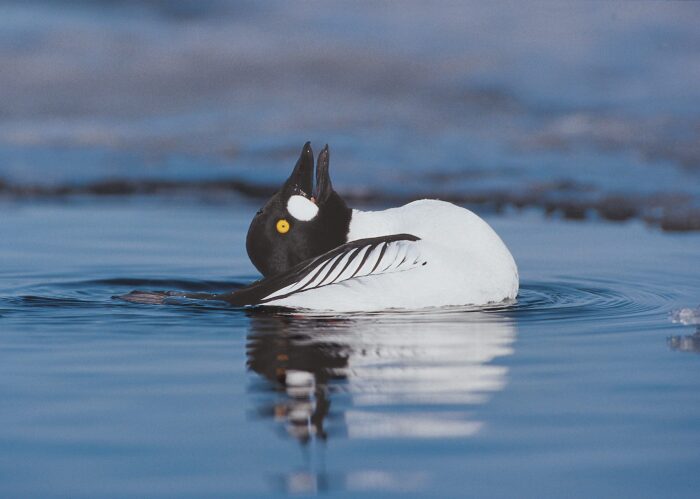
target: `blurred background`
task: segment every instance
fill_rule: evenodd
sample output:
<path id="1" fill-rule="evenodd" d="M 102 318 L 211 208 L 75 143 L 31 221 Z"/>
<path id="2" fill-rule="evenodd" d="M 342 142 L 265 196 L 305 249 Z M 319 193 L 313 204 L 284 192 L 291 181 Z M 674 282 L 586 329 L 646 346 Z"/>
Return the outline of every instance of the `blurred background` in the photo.
<path id="1" fill-rule="evenodd" d="M 93 196 L 181 196 L 218 202 L 243 196 L 263 199 L 288 173 L 303 142 L 310 139 L 317 150 L 330 143 L 335 186 L 354 203 L 394 203 L 429 195 L 494 210 L 531 207 L 565 218 L 641 219 L 665 230 L 700 230 L 700 5 L 693 2 L 482 3 L 478 2 L 267 2 L 208 0 L 65 0 L 1 0 L 0 5 L 0 202 Z"/>

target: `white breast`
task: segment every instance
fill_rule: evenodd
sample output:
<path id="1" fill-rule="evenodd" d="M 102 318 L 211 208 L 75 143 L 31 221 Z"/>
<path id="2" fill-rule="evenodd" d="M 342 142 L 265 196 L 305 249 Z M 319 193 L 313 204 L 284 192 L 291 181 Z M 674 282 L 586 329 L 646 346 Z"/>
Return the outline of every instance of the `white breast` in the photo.
<path id="1" fill-rule="evenodd" d="M 348 238 L 349 241 L 392 234 L 407 233 L 419 237 L 420 252 L 428 264 L 405 272 L 359 278 L 301 293 L 269 304 L 323 310 L 350 311 L 368 311 L 394 308 L 417 309 L 431 307 L 468 305 L 484 305 L 515 298 L 519 287 L 517 267 L 512 256 L 503 242 L 488 224 L 472 212 L 449 203 L 435 200 L 421 200 L 396 208 L 380 211 L 353 211 Z"/>

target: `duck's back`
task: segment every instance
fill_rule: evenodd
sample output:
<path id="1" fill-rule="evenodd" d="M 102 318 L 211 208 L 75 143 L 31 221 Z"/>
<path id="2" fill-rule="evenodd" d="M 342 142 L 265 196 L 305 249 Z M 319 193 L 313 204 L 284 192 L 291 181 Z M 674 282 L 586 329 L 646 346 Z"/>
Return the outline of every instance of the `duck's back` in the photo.
<path id="1" fill-rule="evenodd" d="M 332 285 L 305 291 L 268 304 L 322 310 L 363 311 L 396 308 L 416 309 L 430 307 L 461 305 L 484 305 L 514 298 L 518 291 L 518 277 L 517 268 L 512 256 L 501 239 L 486 222 L 470 211 L 446 202 L 434 200 L 421 200 L 396 208 L 380 211 L 353 211 L 347 241 L 397 234 L 411 234 L 421 239 L 414 243 L 426 264 L 406 271 L 356 278 Z"/>

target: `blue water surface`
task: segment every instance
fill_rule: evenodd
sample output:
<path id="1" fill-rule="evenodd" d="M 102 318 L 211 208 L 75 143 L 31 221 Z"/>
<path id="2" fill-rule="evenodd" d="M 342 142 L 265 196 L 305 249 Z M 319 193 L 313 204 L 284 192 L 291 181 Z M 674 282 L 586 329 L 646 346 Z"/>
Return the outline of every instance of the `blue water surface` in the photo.
<path id="1" fill-rule="evenodd" d="M 134 289 L 227 289 L 248 281 L 256 275 L 243 250 L 245 229 L 256 205 L 249 203 L 208 204 L 136 199 L 66 204 L 16 204 L 6 207 L 0 230 L 13 236 L 0 244 L 3 263 L 0 292 L 0 394 L 0 495 L 11 497 L 211 497 L 297 493 L 462 495 L 692 497 L 700 483 L 696 472 L 700 449 L 700 401 L 697 388 L 700 361 L 697 352 L 674 350 L 673 339 L 693 338 L 695 327 L 673 324 L 668 316 L 672 309 L 696 305 L 700 280 L 696 265 L 700 235 L 666 235 L 635 222 L 627 225 L 546 221 L 537 213 L 488 217 L 512 250 L 521 268 L 522 289 L 516 306 L 482 312 L 454 310 L 310 317 L 296 313 L 246 311 L 201 304 L 137 305 L 112 298 Z"/>

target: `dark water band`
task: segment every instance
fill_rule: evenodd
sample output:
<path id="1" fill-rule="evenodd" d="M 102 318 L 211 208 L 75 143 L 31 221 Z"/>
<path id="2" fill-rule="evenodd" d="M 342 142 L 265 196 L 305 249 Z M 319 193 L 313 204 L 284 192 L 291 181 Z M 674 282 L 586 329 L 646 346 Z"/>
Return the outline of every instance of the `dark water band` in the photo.
<path id="1" fill-rule="evenodd" d="M 510 208 L 541 208 L 549 215 L 561 216 L 565 219 L 576 220 L 599 218 L 610 221 L 642 220 L 648 224 L 666 231 L 700 231 L 700 208 L 687 195 L 670 193 L 645 195 L 633 194 L 580 196 L 576 193 L 564 195 L 572 186 L 566 182 L 554 182 L 546 185 L 534 184 L 516 190 L 481 190 L 446 193 L 438 191 L 419 191 L 404 193 L 371 189 L 340 191 L 341 196 L 350 204 L 370 206 L 400 205 L 417 199 L 440 199 L 461 205 L 476 206 L 496 212 Z M 121 179 L 100 180 L 86 183 L 67 183 L 56 185 L 8 183 L 0 180 L 0 199 L 45 199 L 87 196 L 173 196 L 232 195 L 264 201 L 277 190 L 277 186 L 261 184 L 237 178 L 211 180 Z"/>

